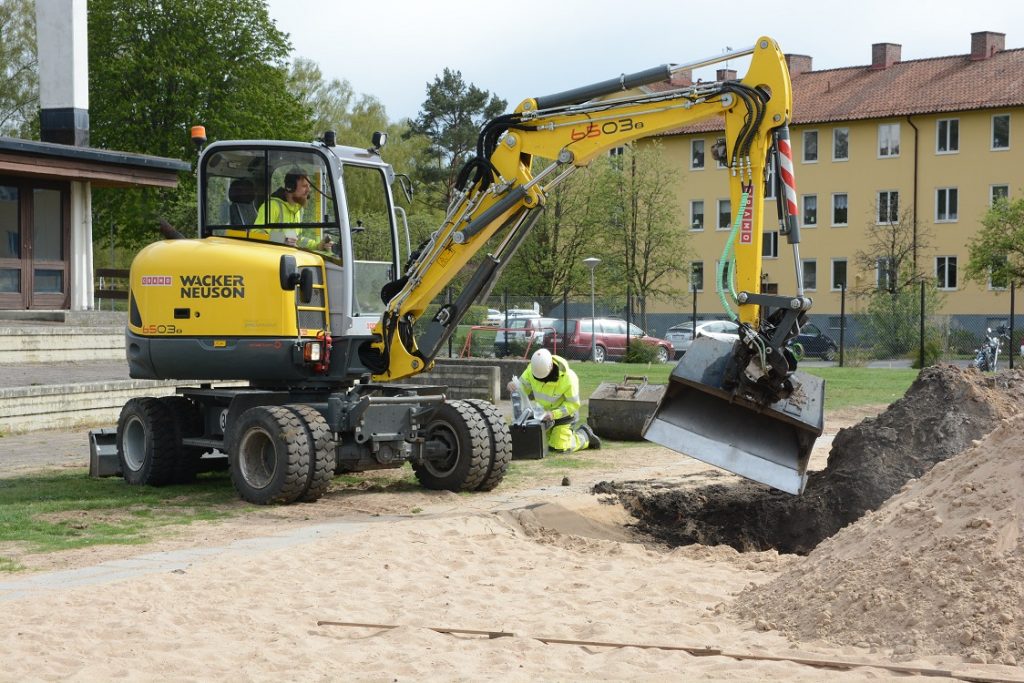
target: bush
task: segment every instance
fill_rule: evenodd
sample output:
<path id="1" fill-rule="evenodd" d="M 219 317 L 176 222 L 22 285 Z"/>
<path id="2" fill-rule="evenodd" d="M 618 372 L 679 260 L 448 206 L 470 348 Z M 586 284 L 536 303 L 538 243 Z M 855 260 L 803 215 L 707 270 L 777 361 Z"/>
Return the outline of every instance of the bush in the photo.
<path id="1" fill-rule="evenodd" d="M 924 367 L 935 365 L 943 356 L 941 343 L 936 335 L 926 334 L 926 338 L 924 346 Z M 912 368 L 917 369 L 921 369 L 920 359 L 920 353 L 916 352 L 911 354 Z"/>
<path id="2" fill-rule="evenodd" d="M 980 340 L 972 333 L 965 329 L 960 328 L 950 330 L 947 340 L 947 345 L 950 352 L 957 354 L 971 355 L 980 343 Z"/>
<path id="3" fill-rule="evenodd" d="M 648 364 L 657 362 L 658 352 L 658 347 L 640 342 L 631 342 L 622 360 L 623 363 L 644 364 Z"/>

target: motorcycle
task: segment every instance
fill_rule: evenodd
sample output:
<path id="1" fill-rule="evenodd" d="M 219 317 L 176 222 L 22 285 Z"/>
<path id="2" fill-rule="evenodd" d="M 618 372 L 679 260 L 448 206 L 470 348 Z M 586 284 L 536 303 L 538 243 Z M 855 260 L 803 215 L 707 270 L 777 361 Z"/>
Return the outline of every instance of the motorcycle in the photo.
<path id="1" fill-rule="evenodd" d="M 976 355 L 972 365 L 981 371 L 994 371 L 997 369 L 998 357 L 1001 350 L 1002 339 L 1010 340 L 1004 328 L 1000 327 L 995 334 L 990 328 L 987 328 L 985 341 L 976 351 Z"/>

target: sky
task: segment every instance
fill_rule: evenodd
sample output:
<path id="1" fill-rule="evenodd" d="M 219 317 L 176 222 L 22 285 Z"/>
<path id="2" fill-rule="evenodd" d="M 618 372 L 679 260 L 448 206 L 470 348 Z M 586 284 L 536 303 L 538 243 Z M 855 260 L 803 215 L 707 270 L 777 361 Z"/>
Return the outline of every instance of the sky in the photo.
<path id="1" fill-rule="evenodd" d="M 685 63 L 752 46 L 762 34 L 776 39 L 784 53 L 811 55 L 815 70 L 870 64 L 872 43 L 899 43 L 904 61 L 970 52 L 970 32 L 991 31 L 1006 33 L 1006 48 L 1024 47 L 1024 1 L 860 0 L 839 3 L 826 0 L 695 2 L 684 0 L 554 0 L 496 4 L 485 0 L 339 0 L 268 0 L 270 16 L 291 39 L 294 56 L 317 61 L 326 79 L 348 80 L 357 94 L 373 95 L 383 102 L 390 120 L 415 117 L 425 97 L 426 86 L 447 67 L 461 71 L 464 80 L 504 98 L 510 111 L 525 98 L 551 94 L 667 63 Z M 695 72 L 695 77 L 714 79 L 714 68 Z M 726 66 L 743 72 L 746 62 L 735 60 Z"/>

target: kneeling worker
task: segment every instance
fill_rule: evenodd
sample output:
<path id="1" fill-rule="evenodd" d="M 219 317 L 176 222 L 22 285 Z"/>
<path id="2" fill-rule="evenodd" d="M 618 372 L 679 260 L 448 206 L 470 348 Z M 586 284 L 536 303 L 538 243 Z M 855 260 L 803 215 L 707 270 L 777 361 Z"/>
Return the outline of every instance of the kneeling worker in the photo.
<path id="1" fill-rule="evenodd" d="M 546 349 L 540 349 L 533 354 L 529 365 L 521 377 L 524 390 L 529 398 L 545 411 L 545 425 L 548 425 L 547 440 L 549 450 L 567 453 L 589 448 L 601 448 L 601 441 L 586 423 L 578 426 L 578 415 L 581 404 L 579 394 L 579 379 L 564 358 L 552 354 Z"/>

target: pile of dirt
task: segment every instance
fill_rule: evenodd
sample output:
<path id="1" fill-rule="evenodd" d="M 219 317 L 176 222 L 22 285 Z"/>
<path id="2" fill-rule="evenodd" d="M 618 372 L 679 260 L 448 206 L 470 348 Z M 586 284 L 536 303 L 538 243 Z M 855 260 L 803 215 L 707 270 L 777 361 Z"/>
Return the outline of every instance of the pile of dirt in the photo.
<path id="1" fill-rule="evenodd" d="M 970 449 L 940 464 L 874 511 L 819 545 L 807 558 L 767 584 L 747 589 L 729 609 L 763 629 L 777 629 L 803 641 L 819 638 L 846 645 L 890 649 L 899 658 L 909 659 L 922 655 L 958 655 L 978 663 L 995 662 L 1014 665 L 1024 661 L 1024 415 L 1009 420 Z"/>
<path id="2" fill-rule="evenodd" d="M 642 482 L 602 482 L 593 491 L 614 494 L 637 519 L 640 530 L 672 545 L 701 544 L 725 544 L 742 551 L 775 549 L 781 552 L 806 554 L 821 542 L 897 493 L 905 483 L 928 472 L 933 466 L 964 450 L 1024 406 L 1024 371 L 984 375 L 975 370 L 943 365 L 924 369 L 904 396 L 881 414 L 836 434 L 825 470 L 810 473 L 804 494 L 794 497 L 745 480 L 723 475 L 723 483 L 694 489 L 683 482 L 671 485 Z"/>

